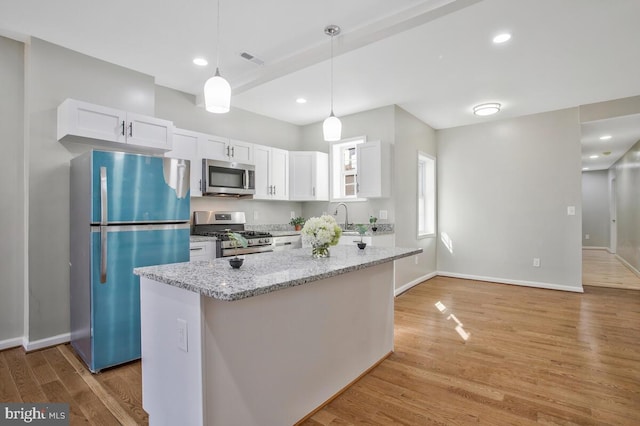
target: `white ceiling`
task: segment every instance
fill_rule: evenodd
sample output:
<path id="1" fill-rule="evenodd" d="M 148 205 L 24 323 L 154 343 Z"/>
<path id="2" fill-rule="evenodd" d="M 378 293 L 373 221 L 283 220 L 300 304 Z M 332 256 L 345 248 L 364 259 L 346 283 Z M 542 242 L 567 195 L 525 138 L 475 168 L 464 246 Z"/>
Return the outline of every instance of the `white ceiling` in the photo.
<path id="1" fill-rule="evenodd" d="M 334 111 L 338 117 L 395 103 L 433 127 L 439 129 L 640 95 L 639 0 L 335 0 L 313 1 L 289 0 L 221 0 L 220 69 L 233 87 L 232 106 L 300 125 L 321 121 L 328 115 L 330 99 L 330 39 L 322 31 L 327 24 L 341 25 L 343 33 L 334 39 L 335 69 Z M 81 0 L 1 0 L 0 5 L 0 34 L 20 39 L 32 36 L 156 77 L 156 83 L 200 96 L 204 82 L 215 71 L 216 41 L 216 0 L 115 0 L 96 2 Z M 471 113 L 472 105 L 490 101 L 502 103 L 502 111 L 493 117 L 478 118 Z M 494 46 L 491 37 L 504 30 L 514 34 L 510 42 Z M 200 69 L 190 62 L 196 56 L 207 57 L 210 66 Z M 245 51 L 265 61 L 259 66 L 239 57 Z M 301 95 L 309 101 L 302 106 L 294 101 Z M 592 149 L 603 152 L 607 146 Z"/>

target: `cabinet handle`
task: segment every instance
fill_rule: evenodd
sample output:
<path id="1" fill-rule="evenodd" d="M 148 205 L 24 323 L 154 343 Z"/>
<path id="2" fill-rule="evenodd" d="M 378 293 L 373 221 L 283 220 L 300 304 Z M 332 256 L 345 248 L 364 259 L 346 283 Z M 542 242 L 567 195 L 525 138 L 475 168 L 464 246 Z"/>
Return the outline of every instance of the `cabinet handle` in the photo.
<path id="1" fill-rule="evenodd" d="M 231 147 L 231 157 L 235 157 L 235 147 Z"/>
<path id="2" fill-rule="evenodd" d="M 133 135 L 132 136 L 133 130 L 133 122 L 130 122 L 129 125 L 129 136 L 132 137 Z"/>
<path id="3" fill-rule="evenodd" d="M 201 247 L 198 247 L 194 248 L 190 248 L 190 251 L 201 251 L 205 248 Z"/>
<path id="4" fill-rule="evenodd" d="M 316 191 L 314 186 L 313 188 L 312 186 L 312 195 L 315 196 L 316 195 L 315 192 Z"/>
<path id="5" fill-rule="evenodd" d="M 277 190 L 276 192 L 276 187 L 274 184 L 273 189 L 273 195 L 277 195 L 276 194 Z"/>
<path id="6" fill-rule="evenodd" d="M 226 153 L 227 157 L 230 157 L 230 148 L 228 145 L 226 148 Z"/>
<path id="7" fill-rule="evenodd" d="M 124 136 L 125 136 L 125 122 L 123 119 L 121 127 L 121 135 Z"/>

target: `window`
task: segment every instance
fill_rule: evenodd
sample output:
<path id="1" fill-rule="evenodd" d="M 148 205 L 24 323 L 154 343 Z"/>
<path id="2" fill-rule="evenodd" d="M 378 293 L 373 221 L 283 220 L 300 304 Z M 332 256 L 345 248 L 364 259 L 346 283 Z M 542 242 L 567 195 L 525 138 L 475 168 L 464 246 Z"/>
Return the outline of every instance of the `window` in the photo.
<path id="1" fill-rule="evenodd" d="M 359 137 L 333 143 L 331 147 L 331 201 L 338 200 L 357 200 L 357 145 L 366 141 L 366 137 Z"/>
<path id="2" fill-rule="evenodd" d="M 435 216 L 436 190 L 435 159 L 428 155 L 418 151 L 417 184 L 418 192 L 417 196 L 418 212 L 417 210 L 418 222 L 418 238 L 426 237 L 435 235 Z"/>

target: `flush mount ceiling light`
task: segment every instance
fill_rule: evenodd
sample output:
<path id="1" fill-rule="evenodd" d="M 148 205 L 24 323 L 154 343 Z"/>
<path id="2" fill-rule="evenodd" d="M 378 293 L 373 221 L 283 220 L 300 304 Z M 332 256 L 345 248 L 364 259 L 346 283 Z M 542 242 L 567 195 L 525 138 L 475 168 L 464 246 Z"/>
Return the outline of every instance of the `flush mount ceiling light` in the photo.
<path id="1" fill-rule="evenodd" d="M 587 167 L 583 167 L 582 170 L 585 171 L 589 170 L 589 168 Z"/>
<path id="2" fill-rule="evenodd" d="M 220 2 L 218 0 L 217 5 L 217 44 L 216 48 L 217 52 L 216 63 L 216 70 L 215 75 L 207 80 L 204 87 L 205 107 L 206 110 L 213 113 L 227 113 L 230 109 L 231 86 L 220 74 L 219 69 L 219 61 L 220 51 L 219 47 L 220 33 Z"/>
<path id="3" fill-rule="evenodd" d="M 485 116 L 492 115 L 500 111 L 502 105 L 498 103 L 483 103 L 485 104 L 480 104 L 473 107 L 473 111 L 475 115 L 480 116 Z"/>
<path id="4" fill-rule="evenodd" d="M 196 65 L 201 66 L 206 66 L 208 65 L 208 61 L 206 59 L 199 57 L 197 57 L 193 59 L 193 63 Z"/>
<path id="5" fill-rule="evenodd" d="M 323 32 L 331 37 L 331 108 L 329 117 L 323 121 L 323 133 L 325 141 L 337 141 L 341 139 L 341 133 L 342 125 L 340 120 L 334 115 L 333 108 L 333 37 L 340 33 L 340 27 L 336 25 L 328 25 Z"/>
<path id="6" fill-rule="evenodd" d="M 496 44 L 500 44 L 510 40 L 511 36 L 511 34 L 507 33 L 504 33 L 497 35 L 493 38 L 493 42 Z"/>
<path id="7" fill-rule="evenodd" d="M 304 98 L 301 97 L 296 99 L 296 103 L 300 104 L 304 104 L 308 101 Z"/>
<path id="8" fill-rule="evenodd" d="M 609 140 L 613 137 L 610 135 L 604 135 L 599 138 L 601 140 Z"/>
<path id="9" fill-rule="evenodd" d="M 592 155 L 588 158 L 592 159 L 596 159 L 600 157 L 597 155 Z"/>

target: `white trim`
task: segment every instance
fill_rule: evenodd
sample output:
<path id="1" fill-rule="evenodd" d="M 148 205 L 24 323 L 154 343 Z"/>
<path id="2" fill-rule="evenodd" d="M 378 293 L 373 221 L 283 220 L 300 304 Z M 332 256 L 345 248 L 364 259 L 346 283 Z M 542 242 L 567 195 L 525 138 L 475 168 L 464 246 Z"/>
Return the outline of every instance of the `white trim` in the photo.
<path id="1" fill-rule="evenodd" d="M 615 250 L 612 249 L 608 247 L 605 249 L 611 254 L 616 254 Z"/>
<path id="2" fill-rule="evenodd" d="M 30 147 L 30 116 L 29 112 L 30 86 L 30 78 L 24 78 L 24 85 L 23 126 L 23 192 L 24 196 L 23 203 L 24 212 L 23 225 L 23 310 L 23 340 L 28 340 L 30 328 L 30 299 L 29 276 L 29 199 Z M 25 42 L 24 53 L 24 76 L 31 76 L 31 37 Z"/>
<path id="3" fill-rule="evenodd" d="M 520 280 L 513 280 L 494 277 L 488 277 L 465 274 L 454 273 L 445 271 L 438 271 L 437 275 L 441 276 L 474 280 L 490 282 L 504 284 L 508 284 L 539 288 L 557 290 L 581 293 L 584 292 L 581 283 L 579 288 L 577 287 L 541 282 L 536 282 Z"/>
<path id="4" fill-rule="evenodd" d="M 22 345 L 27 352 L 37 350 L 48 347 L 53 346 L 60 344 L 70 342 L 70 333 L 64 333 L 59 335 L 46 338 L 34 341 L 28 341 L 25 336 L 22 342 Z"/>
<path id="5" fill-rule="evenodd" d="M 627 261 L 617 254 L 614 254 L 616 258 L 635 274 L 636 276 L 640 277 L 640 271 L 639 271 L 632 265 Z"/>
<path id="6" fill-rule="evenodd" d="M 4 341 L 0 341 L 0 351 L 11 348 L 21 346 L 23 341 L 22 337 L 17 337 L 17 338 L 2 340 Z"/>
<path id="7" fill-rule="evenodd" d="M 411 288 L 421 283 L 437 276 L 437 272 L 433 272 L 422 276 L 409 282 L 394 290 L 394 296 L 396 297 L 403 293 L 407 291 Z"/>
<path id="8" fill-rule="evenodd" d="M 610 250 L 608 247 L 590 246 L 583 246 L 582 249 L 585 250 L 605 250 L 609 251 Z"/>

